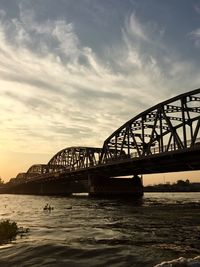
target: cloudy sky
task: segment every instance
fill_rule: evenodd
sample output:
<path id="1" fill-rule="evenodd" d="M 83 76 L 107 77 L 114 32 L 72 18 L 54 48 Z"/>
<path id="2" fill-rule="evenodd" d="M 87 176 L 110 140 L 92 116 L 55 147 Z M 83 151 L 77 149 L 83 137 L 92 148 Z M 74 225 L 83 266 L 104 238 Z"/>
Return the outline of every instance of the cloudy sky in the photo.
<path id="1" fill-rule="evenodd" d="M 128 120 L 149 107 L 178 94 L 195 89 L 200 87 L 200 0 L 75 0 L 0 0 L 0 176 L 5 180 L 15 176 L 19 172 L 27 170 L 29 166 L 35 163 L 45 163 L 58 151 L 69 146 L 102 146 L 104 140 L 116 129 Z"/>

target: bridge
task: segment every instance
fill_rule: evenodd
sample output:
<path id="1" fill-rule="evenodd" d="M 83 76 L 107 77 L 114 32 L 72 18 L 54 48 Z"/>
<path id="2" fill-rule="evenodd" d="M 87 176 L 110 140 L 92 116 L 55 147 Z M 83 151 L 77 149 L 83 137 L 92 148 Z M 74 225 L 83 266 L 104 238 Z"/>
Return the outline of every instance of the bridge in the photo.
<path id="1" fill-rule="evenodd" d="M 31 166 L 26 173 L 21 173 L 7 184 L 7 191 L 12 193 L 49 194 L 67 194 L 83 192 L 88 192 L 92 195 L 106 194 L 129 194 L 142 195 L 142 183 L 138 175 L 147 174 L 196 170 L 200 170 L 200 88 L 174 97 L 156 105 L 139 114 L 124 124 L 107 138 L 104 142 L 102 148 L 88 147 L 69 147 L 62 150 L 57 153 L 51 158 L 47 164 L 39 164 Z M 132 175 L 134 179 L 118 177 Z"/>

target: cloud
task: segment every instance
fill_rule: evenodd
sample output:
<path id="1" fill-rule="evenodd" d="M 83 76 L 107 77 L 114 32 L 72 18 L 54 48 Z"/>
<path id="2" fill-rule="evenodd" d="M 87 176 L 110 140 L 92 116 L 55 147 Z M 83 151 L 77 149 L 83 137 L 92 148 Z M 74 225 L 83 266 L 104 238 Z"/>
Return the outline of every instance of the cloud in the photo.
<path id="1" fill-rule="evenodd" d="M 189 34 L 190 36 L 194 41 L 195 45 L 198 47 L 200 47 L 200 28 L 197 29 L 193 31 Z"/>
<path id="2" fill-rule="evenodd" d="M 175 55 L 163 42 L 164 29 L 152 22 L 142 23 L 134 13 L 126 19 L 121 28 L 121 39 L 111 47 L 105 47 L 105 55 L 101 58 L 91 47 L 84 46 L 76 32 L 76 28 L 73 22 L 69 21 L 65 18 L 51 19 L 42 21 L 37 19 L 35 10 L 30 8 L 25 2 L 20 2 L 20 18 L 8 18 L 4 10 L 0 11 L 0 83 L 1 89 L 0 93 L 1 99 L 1 141 L 0 148 L 18 151 L 35 151 L 52 153 L 61 148 L 75 145 L 102 146 L 103 142 L 113 131 L 139 112 L 177 93 L 190 89 L 200 82 L 200 78 L 191 63 Z"/>
<path id="3" fill-rule="evenodd" d="M 194 30 L 189 33 L 188 35 L 193 41 L 194 39 L 194 43 L 197 48 L 199 48 L 200 46 L 200 28 L 198 28 Z M 200 5 L 196 5 L 198 4 L 194 5 L 194 9 L 197 14 L 199 15 L 200 13 Z"/>
<path id="4" fill-rule="evenodd" d="M 200 14 L 200 5 L 196 5 L 195 4 L 194 9 L 196 12 L 196 13 Z"/>
<path id="5" fill-rule="evenodd" d="M 150 42 L 150 40 L 148 36 L 148 34 L 144 25 L 139 22 L 138 18 L 135 17 L 137 16 L 133 13 L 129 18 L 128 17 L 125 23 L 126 29 L 130 37 L 136 37 L 146 42 Z"/>

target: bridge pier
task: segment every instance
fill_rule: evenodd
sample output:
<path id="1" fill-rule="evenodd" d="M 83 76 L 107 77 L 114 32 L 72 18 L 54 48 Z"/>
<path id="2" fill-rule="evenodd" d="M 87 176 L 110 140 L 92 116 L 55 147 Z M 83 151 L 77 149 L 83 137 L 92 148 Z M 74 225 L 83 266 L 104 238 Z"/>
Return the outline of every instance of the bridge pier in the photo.
<path id="1" fill-rule="evenodd" d="M 88 179 L 89 191 L 89 195 L 92 196 L 132 196 L 136 198 L 138 197 L 142 197 L 143 195 L 143 187 L 142 180 L 138 175 L 134 175 L 133 178 L 129 178 L 123 177 L 124 178 L 117 177 L 113 178 L 105 177 L 89 177 Z"/>

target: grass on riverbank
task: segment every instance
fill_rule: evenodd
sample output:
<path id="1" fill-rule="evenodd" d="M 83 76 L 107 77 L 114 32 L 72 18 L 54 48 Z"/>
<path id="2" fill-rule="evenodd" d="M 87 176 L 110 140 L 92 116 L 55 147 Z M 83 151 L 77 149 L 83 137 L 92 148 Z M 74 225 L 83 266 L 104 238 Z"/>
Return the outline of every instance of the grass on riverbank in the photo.
<path id="1" fill-rule="evenodd" d="M 12 222 L 9 220 L 4 220 L 0 222 L 0 244 L 2 244 L 10 242 L 15 239 L 18 234 L 24 235 L 23 234 L 28 232 L 30 230 L 27 228 L 28 229 L 24 229 L 20 227 L 19 228 L 16 222 Z"/>

